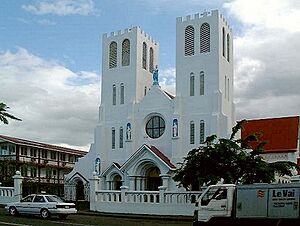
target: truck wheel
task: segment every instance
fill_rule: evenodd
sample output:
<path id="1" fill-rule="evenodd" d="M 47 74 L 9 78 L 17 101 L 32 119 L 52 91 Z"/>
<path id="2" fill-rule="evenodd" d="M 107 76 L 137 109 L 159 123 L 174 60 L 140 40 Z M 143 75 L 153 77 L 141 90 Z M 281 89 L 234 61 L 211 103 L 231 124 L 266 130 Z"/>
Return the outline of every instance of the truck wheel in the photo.
<path id="1" fill-rule="evenodd" d="M 41 218 L 46 219 L 48 219 L 50 216 L 50 214 L 48 210 L 46 209 L 42 209 L 40 213 L 41 217 Z"/>
<path id="2" fill-rule="evenodd" d="M 12 207 L 9 208 L 9 214 L 12 216 L 17 216 L 18 214 L 17 209 L 16 208 L 12 206 Z"/>
<path id="3" fill-rule="evenodd" d="M 62 215 L 58 215 L 59 219 L 64 220 L 66 219 L 68 215 L 66 214 L 60 214 Z"/>

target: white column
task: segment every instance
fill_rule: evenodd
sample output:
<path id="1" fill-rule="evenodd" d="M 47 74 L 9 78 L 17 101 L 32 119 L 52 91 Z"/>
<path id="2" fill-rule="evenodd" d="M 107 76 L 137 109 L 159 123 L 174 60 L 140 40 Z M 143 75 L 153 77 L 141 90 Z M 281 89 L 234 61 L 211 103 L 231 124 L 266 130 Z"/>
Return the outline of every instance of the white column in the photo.
<path id="1" fill-rule="evenodd" d="M 159 191 L 159 201 L 160 203 L 164 203 L 165 202 L 164 198 L 164 194 L 167 188 L 164 186 L 160 186 L 158 187 Z"/>
<path id="2" fill-rule="evenodd" d="M 98 177 L 96 172 L 93 172 L 93 177 L 89 179 L 90 185 L 90 210 L 96 211 L 96 206 L 97 198 L 96 191 L 98 191 L 99 190 L 100 178 Z"/>
<path id="3" fill-rule="evenodd" d="M 129 190 L 135 191 L 133 190 L 135 190 L 135 177 L 134 176 L 130 176 L 129 178 L 130 182 Z"/>
<path id="4" fill-rule="evenodd" d="M 161 174 L 160 176 L 162 180 L 162 186 L 166 187 L 167 191 L 168 189 L 169 183 L 170 175 L 165 174 Z"/>
<path id="5" fill-rule="evenodd" d="M 128 187 L 126 186 L 122 186 L 120 187 L 121 191 L 121 202 L 126 202 L 126 192 L 128 191 Z"/>
<path id="6" fill-rule="evenodd" d="M 21 199 L 22 195 L 22 184 L 23 176 L 22 178 L 21 173 L 20 171 L 16 171 L 16 173 L 13 177 L 14 181 L 14 193 L 15 199 L 18 203 Z"/>

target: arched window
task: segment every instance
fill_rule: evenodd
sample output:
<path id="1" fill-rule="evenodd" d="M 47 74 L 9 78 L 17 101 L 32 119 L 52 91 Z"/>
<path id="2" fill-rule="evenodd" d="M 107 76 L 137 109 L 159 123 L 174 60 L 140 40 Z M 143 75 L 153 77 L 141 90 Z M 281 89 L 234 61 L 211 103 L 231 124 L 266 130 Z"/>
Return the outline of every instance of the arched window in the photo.
<path id="1" fill-rule="evenodd" d="M 154 69 L 154 52 L 152 47 L 150 47 L 150 51 L 149 64 L 149 71 L 152 73 Z"/>
<path id="2" fill-rule="evenodd" d="M 119 147 L 122 148 L 123 148 L 123 127 L 120 127 L 119 132 Z"/>
<path id="3" fill-rule="evenodd" d="M 112 149 L 115 149 L 115 129 L 116 128 L 112 127 Z"/>
<path id="4" fill-rule="evenodd" d="M 117 43 L 113 41 L 113 42 L 110 43 L 109 52 L 109 68 L 113 68 L 117 67 Z"/>
<path id="5" fill-rule="evenodd" d="M 195 125 L 194 121 L 191 121 L 190 124 L 190 144 L 194 144 L 195 142 Z"/>
<path id="6" fill-rule="evenodd" d="M 144 96 L 146 96 L 147 92 L 147 87 L 145 85 L 144 90 Z"/>
<path id="7" fill-rule="evenodd" d="M 114 106 L 115 104 L 116 106 L 116 86 L 114 83 L 112 93 L 113 97 L 112 101 Z"/>
<path id="8" fill-rule="evenodd" d="M 122 82 L 120 85 L 120 104 L 124 104 L 124 85 Z"/>
<path id="9" fill-rule="evenodd" d="M 125 39 L 122 44 L 122 66 L 129 66 L 130 62 L 130 43 L 129 39 Z"/>
<path id="10" fill-rule="evenodd" d="M 185 56 L 189 56 L 194 55 L 194 27 L 192 26 L 188 26 L 187 28 L 186 26 L 185 33 Z"/>
<path id="11" fill-rule="evenodd" d="M 145 70 L 146 69 L 147 63 L 147 45 L 144 41 L 143 43 L 143 47 L 142 62 L 142 66 Z"/>
<path id="12" fill-rule="evenodd" d="M 194 92 L 195 82 L 194 83 L 195 78 L 194 73 L 191 73 L 190 76 L 190 96 L 194 96 Z"/>
<path id="13" fill-rule="evenodd" d="M 225 29 L 223 26 L 222 31 L 222 54 L 225 58 L 225 47 L 226 43 L 225 38 Z"/>
<path id="14" fill-rule="evenodd" d="M 204 95 L 204 73 L 202 70 L 200 73 L 200 95 Z"/>
<path id="15" fill-rule="evenodd" d="M 228 33 L 227 35 L 227 60 L 229 63 L 230 59 L 230 37 Z"/>
<path id="16" fill-rule="evenodd" d="M 210 52 L 210 25 L 207 23 L 203 23 L 200 28 L 200 53 L 203 53 Z"/>
<path id="17" fill-rule="evenodd" d="M 200 123 L 200 144 L 203 143 L 204 143 L 205 139 L 205 124 L 204 120 L 201 120 Z"/>

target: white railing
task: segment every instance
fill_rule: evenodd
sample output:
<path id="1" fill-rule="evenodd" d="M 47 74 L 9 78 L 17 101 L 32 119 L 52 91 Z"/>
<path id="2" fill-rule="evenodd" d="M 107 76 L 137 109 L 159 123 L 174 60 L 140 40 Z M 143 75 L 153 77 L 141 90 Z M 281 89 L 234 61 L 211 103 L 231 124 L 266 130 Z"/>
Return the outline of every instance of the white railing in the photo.
<path id="1" fill-rule="evenodd" d="M 20 171 L 17 171 L 15 175 L 13 176 L 14 182 L 14 187 L 1 187 L 0 185 L 0 204 L 5 204 L 11 202 L 20 201 L 20 199 L 22 195 L 22 182 L 23 178 L 21 175 Z"/>
<path id="2" fill-rule="evenodd" d="M 15 200 L 14 193 L 14 188 L 12 187 L 0 187 L 0 204 L 7 204 L 5 203 L 11 202 Z"/>
<path id="3" fill-rule="evenodd" d="M 94 190 L 94 193 L 91 193 L 90 205 L 90 209 L 94 211 L 104 212 L 111 213 L 123 213 L 142 214 L 165 215 L 172 215 L 193 216 L 196 201 L 200 196 L 202 192 L 200 191 L 175 192 L 170 191 L 166 191 L 166 187 L 160 187 L 158 191 L 129 191 L 127 186 L 122 186 L 121 191 L 111 190 Z"/>

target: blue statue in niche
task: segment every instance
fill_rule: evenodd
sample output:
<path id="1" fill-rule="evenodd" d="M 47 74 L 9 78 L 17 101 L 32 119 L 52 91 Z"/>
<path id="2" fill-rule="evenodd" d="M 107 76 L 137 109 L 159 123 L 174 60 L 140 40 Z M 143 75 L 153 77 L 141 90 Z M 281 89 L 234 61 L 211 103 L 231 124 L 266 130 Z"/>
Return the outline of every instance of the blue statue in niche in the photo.
<path id="1" fill-rule="evenodd" d="M 156 65 L 155 69 L 153 71 L 153 85 L 159 85 L 158 80 L 158 66 Z"/>

